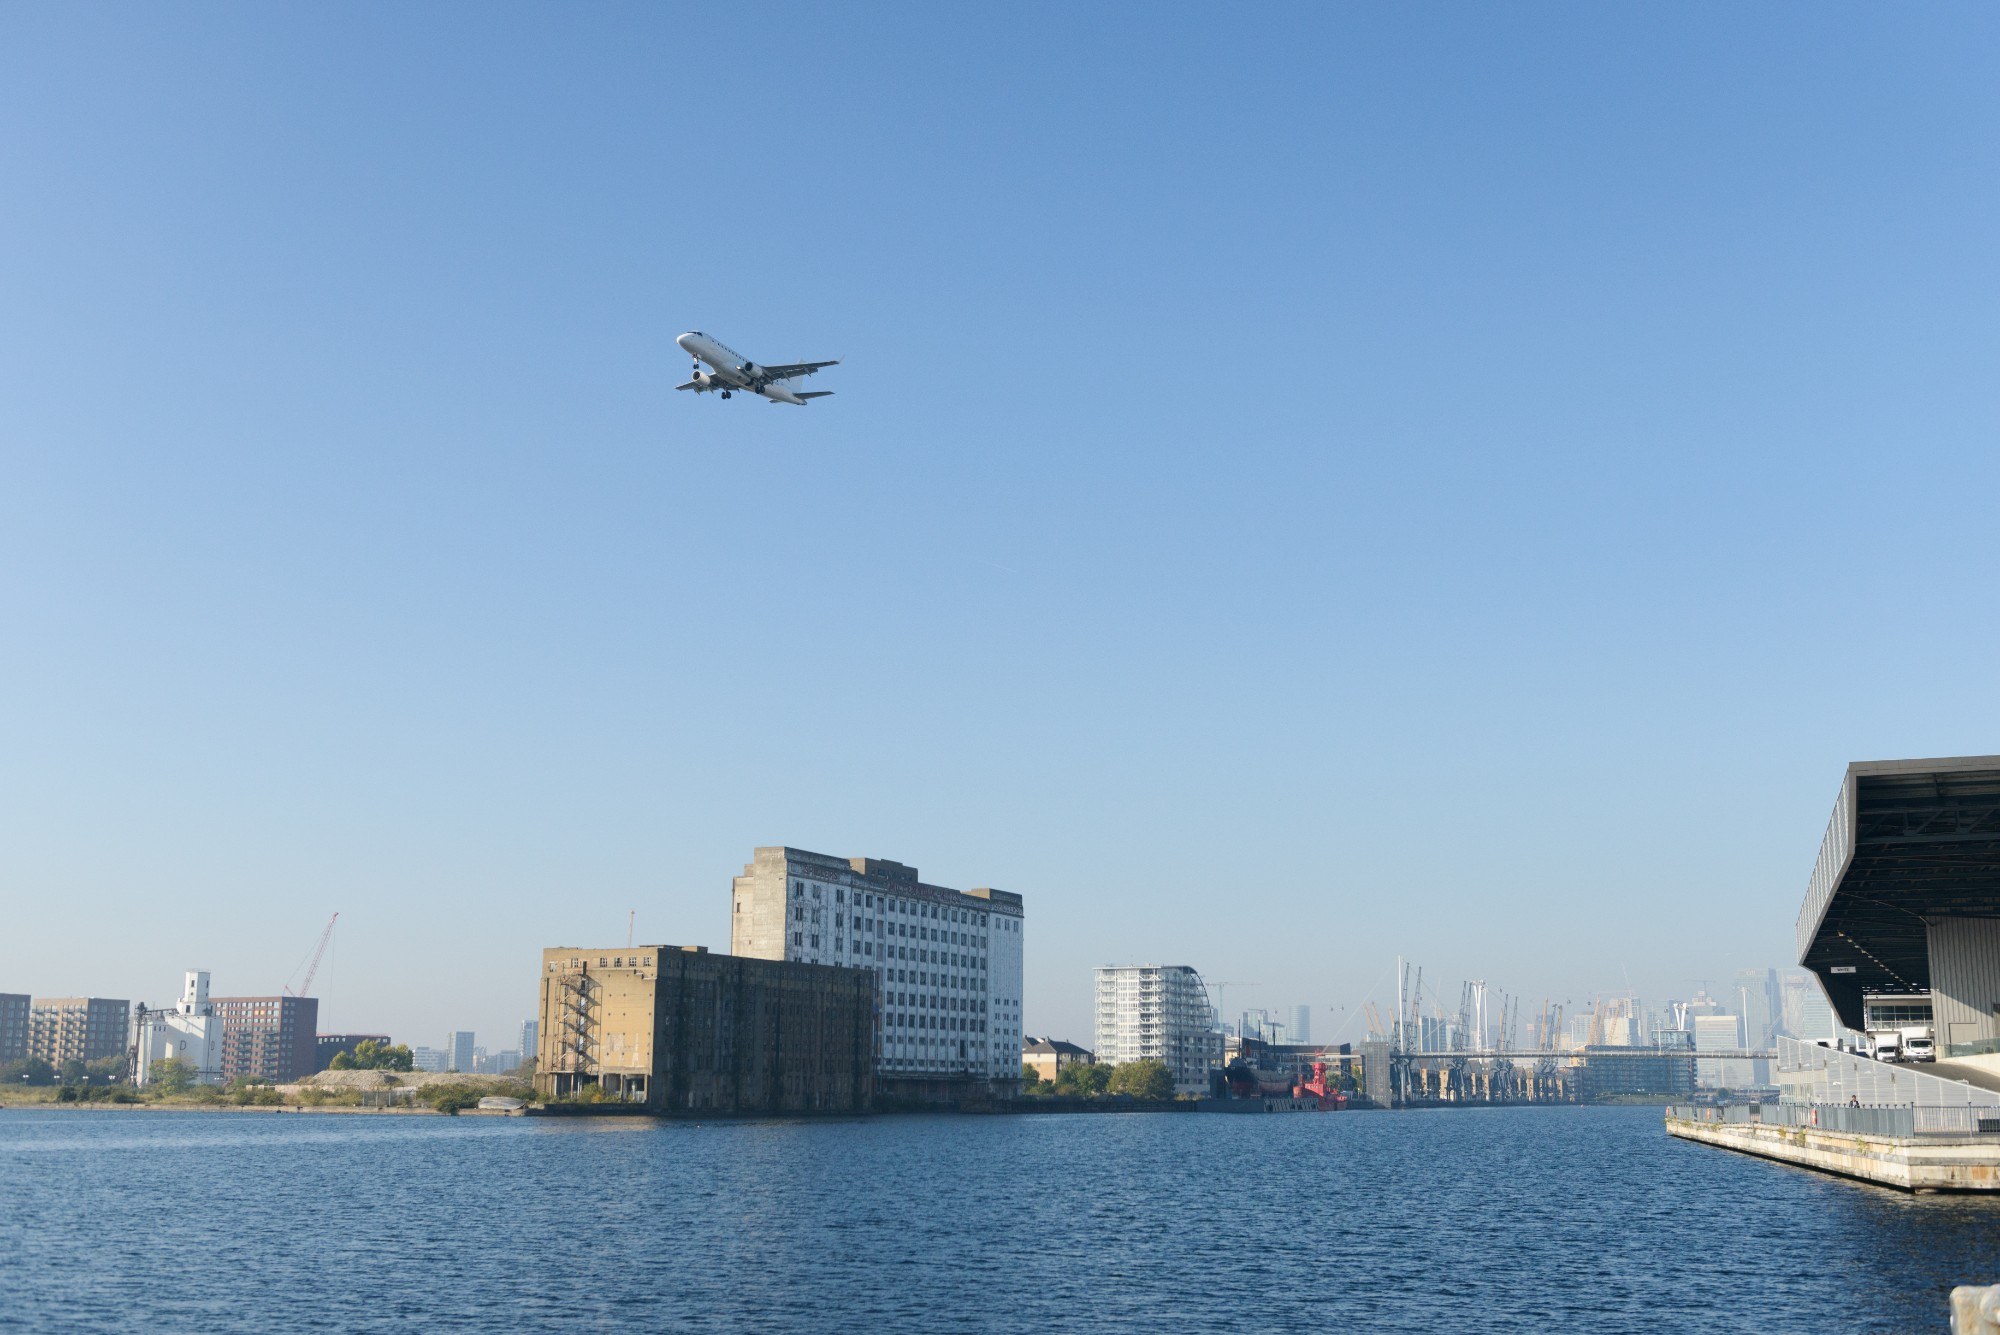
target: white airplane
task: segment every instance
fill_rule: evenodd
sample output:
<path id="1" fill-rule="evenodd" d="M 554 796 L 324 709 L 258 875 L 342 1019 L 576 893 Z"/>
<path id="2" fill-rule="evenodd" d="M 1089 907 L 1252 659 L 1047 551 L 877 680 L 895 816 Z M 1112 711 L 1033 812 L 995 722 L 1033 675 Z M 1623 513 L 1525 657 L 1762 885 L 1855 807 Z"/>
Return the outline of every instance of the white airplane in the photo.
<path id="1" fill-rule="evenodd" d="M 755 393 L 773 402 L 803 406 L 811 399 L 829 396 L 832 391 L 804 392 L 794 390 L 789 382 L 796 378 L 808 376 L 825 367 L 837 364 L 839 360 L 761 366 L 700 331 L 691 331 L 678 336 L 675 342 L 695 359 L 693 378 L 675 388 L 700 392 L 716 391 L 726 400 L 737 390 Z M 704 371 L 703 362 L 713 369 Z"/>

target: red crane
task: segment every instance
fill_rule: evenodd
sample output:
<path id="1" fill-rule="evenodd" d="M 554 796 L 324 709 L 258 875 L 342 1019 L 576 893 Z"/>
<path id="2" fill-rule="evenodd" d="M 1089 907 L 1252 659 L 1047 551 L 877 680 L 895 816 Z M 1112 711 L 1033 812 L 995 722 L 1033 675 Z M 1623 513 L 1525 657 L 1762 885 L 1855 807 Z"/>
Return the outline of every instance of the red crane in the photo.
<path id="1" fill-rule="evenodd" d="M 302 997 L 310 995 L 310 989 L 315 975 L 329 943 L 339 915 L 336 911 L 326 925 L 311 956 L 303 981 L 299 989 L 295 992 L 287 985 L 284 990 L 287 995 Z"/>

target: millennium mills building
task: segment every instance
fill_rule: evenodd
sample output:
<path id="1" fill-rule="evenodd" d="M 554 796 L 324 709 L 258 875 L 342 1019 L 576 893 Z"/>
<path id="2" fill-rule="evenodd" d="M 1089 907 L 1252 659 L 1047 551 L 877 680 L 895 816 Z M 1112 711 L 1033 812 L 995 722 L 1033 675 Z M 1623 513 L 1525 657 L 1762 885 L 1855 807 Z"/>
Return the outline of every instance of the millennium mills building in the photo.
<path id="1" fill-rule="evenodd" d="M 878 1086 L 886 1092 L 941 1092 L 951 1085 L 977 1080 L 1004 1094 L 1017 1089 L 1021 1066 L 1024 907 L 1020 895 L 987 888 L 959 891 L 923 883 L 915 866 L 867 858 L 843 859 L 787 847 L 760 847 L 733 885 L 731 948 L 733 955 L 865 969 L 875 977 L 880 1003 L 876 1029 Z"/>
<path id="2" fill-rule="evenodd" d="M 934 1102 L 1011 1095 L 1018 1090 L 1021 1044 L 1023 910 L 1020 895 L 984 888 L 963 892 L 922 883 L 915 868 L 891 861 L 837 858 L 785 847 L 761 847 L 732 885 L 730 955 L 667 945 L 549 948 L 541 959 L 537 1088 L 544 1097 L 600 1097 L 684 1115 L 866 1112 L 879 1099 Z"/>

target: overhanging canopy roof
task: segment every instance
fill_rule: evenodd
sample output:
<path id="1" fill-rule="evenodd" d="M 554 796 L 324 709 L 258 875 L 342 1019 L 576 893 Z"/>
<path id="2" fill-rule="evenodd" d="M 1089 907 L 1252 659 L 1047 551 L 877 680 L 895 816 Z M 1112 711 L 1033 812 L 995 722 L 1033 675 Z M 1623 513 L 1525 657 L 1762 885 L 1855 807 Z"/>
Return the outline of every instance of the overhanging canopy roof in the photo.
<path id="1" fill-rule="evenodd" d="M 1817 974 L 1844 1025 L 1862 1028 L 1861 996 L 1865 992 L 1916 992 L 1930 989 L 1925 918 L 1957 916 L 2000 916 L 2000 756 L 1861 762 L 1849 765 L 1796 925 L 1800 964 Z"/>

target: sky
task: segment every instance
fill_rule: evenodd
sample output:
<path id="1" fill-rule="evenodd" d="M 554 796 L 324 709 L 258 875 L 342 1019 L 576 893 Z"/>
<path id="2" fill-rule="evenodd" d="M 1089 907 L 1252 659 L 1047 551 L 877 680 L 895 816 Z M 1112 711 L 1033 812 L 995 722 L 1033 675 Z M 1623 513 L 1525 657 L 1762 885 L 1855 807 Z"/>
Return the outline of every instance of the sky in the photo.
<path id="1" fill-rule="evenodd" d="M 936 884 L 1016 890 L 1028 903 L 1025 1028 L 1088 1042 L 1094 965 L 1188 962 L 1239 1007 L 1313 1005 L 1315 1037 L 1361 1037 L 1360 1001 L 1391 999 L 1396 956 L 1541 1004 L 1618 988 L 1659 1000 L 1793 959 L 1793 919 L 1848 761 L 2000 752 L 1995 364 L 2000 277 L 2000 12 L 1966 4 L 1280 6 L 1254 21 L 1215 5 L 770 7 L 745 15 L 661 6 L 11 7 L 0 18 L 0 990 L 169 1000 L 190 967 L 227 995 L 295 987 L 327 917 L 341 915 L 317 983 L 323 1028 L 512 1047 L 546 945 L 642 941 L 727 947 L 729 881 L 760 844 L 903 860 Z M 843 356 L 808 409 L 677 393 L 690 327 L 768 362 Z"/>

